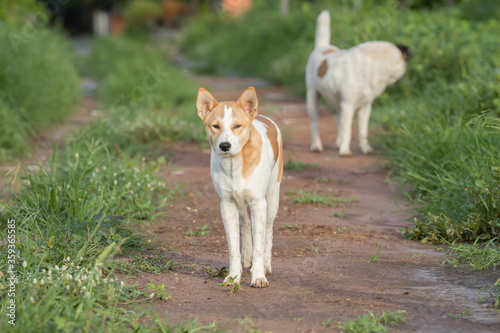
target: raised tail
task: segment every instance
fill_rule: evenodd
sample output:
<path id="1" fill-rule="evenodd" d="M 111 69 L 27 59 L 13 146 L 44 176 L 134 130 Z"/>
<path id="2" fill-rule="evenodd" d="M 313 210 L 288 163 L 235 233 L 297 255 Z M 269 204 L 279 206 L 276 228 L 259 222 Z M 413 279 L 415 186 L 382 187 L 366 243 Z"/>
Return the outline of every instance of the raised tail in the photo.
<path id="1" fill-rule="evenodd" d="M 331 32 L 330 21 L 330 15 L 328 10 L 323 10 L 317 19 L 315 39 L 315 49 L 326 47 L 330 45 L 330 36 Z"/>

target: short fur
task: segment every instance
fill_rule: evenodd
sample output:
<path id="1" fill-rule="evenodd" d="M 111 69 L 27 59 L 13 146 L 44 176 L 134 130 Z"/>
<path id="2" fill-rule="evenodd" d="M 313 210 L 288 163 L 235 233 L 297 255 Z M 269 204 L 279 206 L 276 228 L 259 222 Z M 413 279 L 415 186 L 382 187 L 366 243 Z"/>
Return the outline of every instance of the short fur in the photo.
<path id="1" fill-rule="evenodd" d="M 370 153 L 372 149 L 368 142 L 368 125 L 372 104 L 375 98 L 381 94 L 387 86 L 394 83 L 402 77 L 406 69 L 407 62 L 410 56 L 410 49 L 406 46 L 380 41 L 366 42 L 349 49 L 342 50 L 330 44 L 330 14 L 325 10 L 319 16 L 317 20 L 315 47 L 308 60 L 306 68 L 307 110 L 311 120 L 311 128 L 312 140 L 311 151 L 324 151 L 320 138 L 318 124 L 318 104 L 320 95 L 339 110 L 337 139 L 336 145 L 339 149 L 340 156 L 352 155 L 350 148 L 351 130 L 354 113 L 358 110 L 359 136 L 359 144 L 363 153 Z"/>
<path id="2" fill-rule="evenodd" d="M 282 137 L 278 127 L 271 119 L 258 115 L 258 101 L 254 87 L 248 87 L 236 102 L 218 102 L 205 88 L 200 88 L 197 99 L 198 113 L 206 128 L 207 137 L 211 145 L 211 175 L 215 188 L 221 199 L 221 210 L 229 251 L 229 273 L 224 282 L 229 283 L 229 277 L 234 278 L 233 283 L 240 283 L 243 268 L 251 268 L 252 275 L 251 282 L 252 287 L 268 287 L 268 282 L 265 275 L 272 272 L 271 263 L 273 223 L 278 210 L 280 185 L 283 172 L 283 148 Z M 240 254 L 240 233 L 239 224 L 241 224 L 243 246 Z M 248 207 L 250 207 L 251 219 L 248 213 Z"/>

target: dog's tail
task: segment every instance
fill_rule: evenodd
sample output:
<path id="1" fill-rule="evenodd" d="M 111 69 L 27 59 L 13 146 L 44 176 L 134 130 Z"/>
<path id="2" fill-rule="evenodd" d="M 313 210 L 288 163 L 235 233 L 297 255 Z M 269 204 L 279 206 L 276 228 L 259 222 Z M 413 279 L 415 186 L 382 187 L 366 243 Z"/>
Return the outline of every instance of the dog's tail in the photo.
<path id="1" fill-rule="evenodd" d="M 330 26 L 330 15 L 328 10 L 323 10 L 317 19 L 315 39 L 315 50 L 322 47 L 326 47 L 330 45 L 330 33 L 331 35 Z"/>

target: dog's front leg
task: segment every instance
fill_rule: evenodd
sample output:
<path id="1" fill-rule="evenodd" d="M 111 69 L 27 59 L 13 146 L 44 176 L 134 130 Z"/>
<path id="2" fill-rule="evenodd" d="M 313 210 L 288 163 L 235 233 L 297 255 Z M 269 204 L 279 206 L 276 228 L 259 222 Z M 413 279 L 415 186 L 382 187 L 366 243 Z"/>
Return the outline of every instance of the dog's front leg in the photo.
<path id="1" fill-rule="evenodd" d="M 225 230 L 229 253 L 229 275 L 225 278 L 224 283 L 230 284 L 229 277 L 234 278 L 233 283 L 239 283 L 241 280 L 242 269 L 241 264 L 240 245 L 239 216 L 237 205 L 236 204 L 227 200 L 223 200 L 221 203 L 221 213 Z"/>
<path id="2" fill-rule="evenodd" d="M 371 112 L 371 108 L 372 104 L 369 102 L 360 108 L 358 112 L 359 138 L 359 144 L 360 148 L 364 154 L 370 153 L 373 150 L 368 141 L 368 132 L 369 120 Z"/>
<path id="3" fill-rule="evenodd" d="M 268 282 L 265 276 L 264 263 L 265 240 L 266 234 L 267 210 L 267 204 L 265 199 L 260 199 L 250 203 L 253 234 L 253 249 L 251 286 L 254 287 L 261 288 L 268 287 Z"/>

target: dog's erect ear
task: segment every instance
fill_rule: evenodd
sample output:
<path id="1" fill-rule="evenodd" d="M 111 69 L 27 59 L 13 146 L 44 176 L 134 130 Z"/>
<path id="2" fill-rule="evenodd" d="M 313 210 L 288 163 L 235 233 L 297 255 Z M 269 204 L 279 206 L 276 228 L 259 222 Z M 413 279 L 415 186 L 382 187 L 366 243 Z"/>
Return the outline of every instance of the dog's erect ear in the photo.
<path id="1" fill-rule="evenodd" d="M 237 103 L 245 112 L 249 117 L 251 119 L 255 118 L 256 115 L 257 117 L 258 100 L 257 98 L 255 89 L 252 87 L 248 87 L 242 94 L 238 100 Z"/>
<path id="2" fill-rule="evenodd" d="M 205 120 L 208 115 L 218 104 L 217 100 L 205 89 L 204 88 L 200 88 L 198 92 L 196 106 L 197 104 L 198 113 L 199 117 L 203 120 Z"/>
<path id="3" fill-rule="evenodd" d="M 412 54 L 411 53 L 410 47 L 409 47 L 405 45 L 399 44 L 395 44 L 395 45 L 401 52 L 405 61 L 408 62 L 410 59 Z"/>

